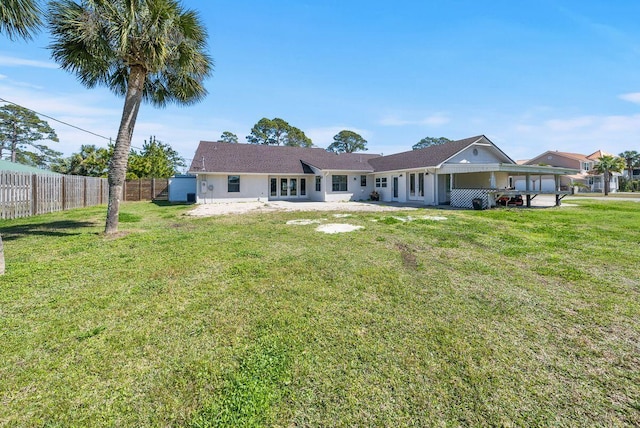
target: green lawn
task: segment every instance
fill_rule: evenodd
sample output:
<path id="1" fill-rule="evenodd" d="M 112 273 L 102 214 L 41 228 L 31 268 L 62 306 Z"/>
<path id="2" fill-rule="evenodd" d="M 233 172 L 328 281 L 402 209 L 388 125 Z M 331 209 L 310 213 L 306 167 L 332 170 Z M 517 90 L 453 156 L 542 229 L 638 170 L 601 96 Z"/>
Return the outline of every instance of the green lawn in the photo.
<path id="1" fill-rule="evenodd" d="M 583 200 L 575 207 L 473 211 L 418 210 L 393 216 L 446 216 L 447 220 L 401 221 L 386 213 L 357 213 L 347 218 L 333 218 L 330 213 L 274 213 L 206 218 L 184 216 L 189 207 L 133 203 L 123 204 L 119 238 L 105 238 L 102 234 L 105 206 L 0 223 L 8 272 L 0 280 L 0 425 L 13 426 L 502 426 L 636 426 L 640 424 L 640 211 L 639 203 Z M 291 219 L 312 219 L 365 226 L 360 231 L 332 235 L 315 232 L 316 225 L 286 225 Z"/>

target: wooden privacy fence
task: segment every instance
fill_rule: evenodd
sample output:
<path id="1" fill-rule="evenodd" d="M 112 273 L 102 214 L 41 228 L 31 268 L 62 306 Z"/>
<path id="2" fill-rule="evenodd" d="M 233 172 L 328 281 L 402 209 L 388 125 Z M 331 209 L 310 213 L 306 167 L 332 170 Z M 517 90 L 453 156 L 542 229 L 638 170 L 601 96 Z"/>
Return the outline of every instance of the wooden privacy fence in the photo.
<path id="1" fill-rule="evenodd" d="M 161 200 L 168 200 L 168 192 L 169 180 L 165 178 L 153 178 L 149 179 L 142 179 L 126 180 L 123 190 L 124 195 L 123 200 L 128 201 Z"/>
<path id="2" fill-rule="evenodd" d="M 10 219 L 103 204 L 108 203 L 108 183 L 106 178 L 45 174 L 37 174 L 7 171 L 0 171 L 0 219 Z M 168 179 L 139 179 L 126 181 L 123 190 L 123 201 L 168 200 Z"/>
<path id="3" fill-rule="evenodd" d="M 35 174 L 18 172 L 0 171 L 0 219 L 10 219 L 35 215 L 106 203 L 108 199 L 108 189 L 107 180 L 103 178 L 44 174 Z"/>

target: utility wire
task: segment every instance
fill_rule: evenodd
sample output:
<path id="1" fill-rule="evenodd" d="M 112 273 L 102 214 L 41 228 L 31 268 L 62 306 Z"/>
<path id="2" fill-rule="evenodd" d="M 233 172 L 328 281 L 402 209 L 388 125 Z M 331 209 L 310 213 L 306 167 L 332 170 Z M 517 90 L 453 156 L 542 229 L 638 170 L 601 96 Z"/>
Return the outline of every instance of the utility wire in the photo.
<path id="1" fill-rule="evenodd" d="M 79 127 L 52 117 L 38 112 L 27 107 L 22 106 L 18 104 L 7 100 L 0 97 L 0 101 L 3 102 L 27 109 L 40 116 L 42 116 L 54 121 L 73 128 L 81 131 L 98 137 L 107 140 L 110 142 L 113 140 L 109 137 L 106 137 L 88 130 Z"/>

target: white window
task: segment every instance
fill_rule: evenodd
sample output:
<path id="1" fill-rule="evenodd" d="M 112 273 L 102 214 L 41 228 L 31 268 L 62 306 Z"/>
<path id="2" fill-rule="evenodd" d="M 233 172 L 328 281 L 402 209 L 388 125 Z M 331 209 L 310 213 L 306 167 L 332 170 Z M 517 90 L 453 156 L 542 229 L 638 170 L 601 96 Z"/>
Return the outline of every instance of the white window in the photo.
<path id="1" fill-rule="evenodd" d="M 228 176 L 228 191 L 229 193 L 236 192 L 240 192 L 240 176 L 235 175 L 232 175 Z"/>
<path id="2" fill-rule="evenodd" d="M 347 175 L 332 175 L 332 191 L 336 192 L 341 191 L 347 191 Z"/>

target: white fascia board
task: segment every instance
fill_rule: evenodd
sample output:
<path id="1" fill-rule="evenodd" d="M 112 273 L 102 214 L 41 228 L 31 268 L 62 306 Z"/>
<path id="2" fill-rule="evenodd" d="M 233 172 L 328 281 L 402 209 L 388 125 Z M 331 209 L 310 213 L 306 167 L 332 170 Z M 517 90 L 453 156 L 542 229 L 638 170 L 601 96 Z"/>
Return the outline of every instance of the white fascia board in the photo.
<path id="1" fill-rule="evenodd" d="M 317 170 L 321 171 L 326 174 L 331 173 L 352 174 L 354 175 L 359 174 L 371 174 L 374 172 L 370 170 L 328 170 L 319 169 Z"/>
<path id="2" fill-rule="evenodd" d="M 438 172 L 443 174 L 450 173 L 463 173 L 486 172 L 506 172 L 514 174 L 532 174 L 555 175 L 566 175 L 580 173 L 577 169 L 542 166 L 537 166 L 510 164 L 497 164 L 493 163 L 489 164 L 473 164 L 446 164 L 442 166 Z"/>
<path id="3" fill-rule="evenodd" d="M 501 155 L 506 159 L 510 161 L 514 164 L 517 163 L 512 159 L 503 151 L 486 137 L 483 135 L 475 141 L 471 143 L 436 166 L 436 168 L 440 168 L 444 166 L 451 159 L 463 152 L 472 146 L 478 146 L 491 147 L 497 151 Z"/>
<path id="4" fill-rule="evenodd" d="M 297 176 L 308 177 L 313 176 L 313 174 L 297 173 L 284 173 L 262 172 L 258 173 L 252 172 L 254 173 L 244 172 L 222 172 L 218 171 L 214 172 L 200 171 L 198 172 L 192 172 L 193 174 L 200 175 L 231 175 L 254 176 L 275 176 L 273 175 L 282 176 Z"/>
<path id="5" fill-rule="evenodd" d="M 389 175 L 405 173 L 423 172 L 427 172 L 432 173 L 434 169 L 436 169 L 439 167 L 429 166 L 421 166 L 423 167 L 405 168 L 393 170 L 375 171 L 370 172 L 371 174 L 378 175 Z"/>
<path id="6" fill-rule="evenodd" d="M 453 158 L 459 154 L 461 153 L 472 145 L 476 144 L 477 143 L 487 137 L 482 136 L 475 141 L 466 146 L 448 158 L 446 159 L 441 163 L 437 165 L 436 164 L 436 168 L 441 168 L 448 160 Z"/>

